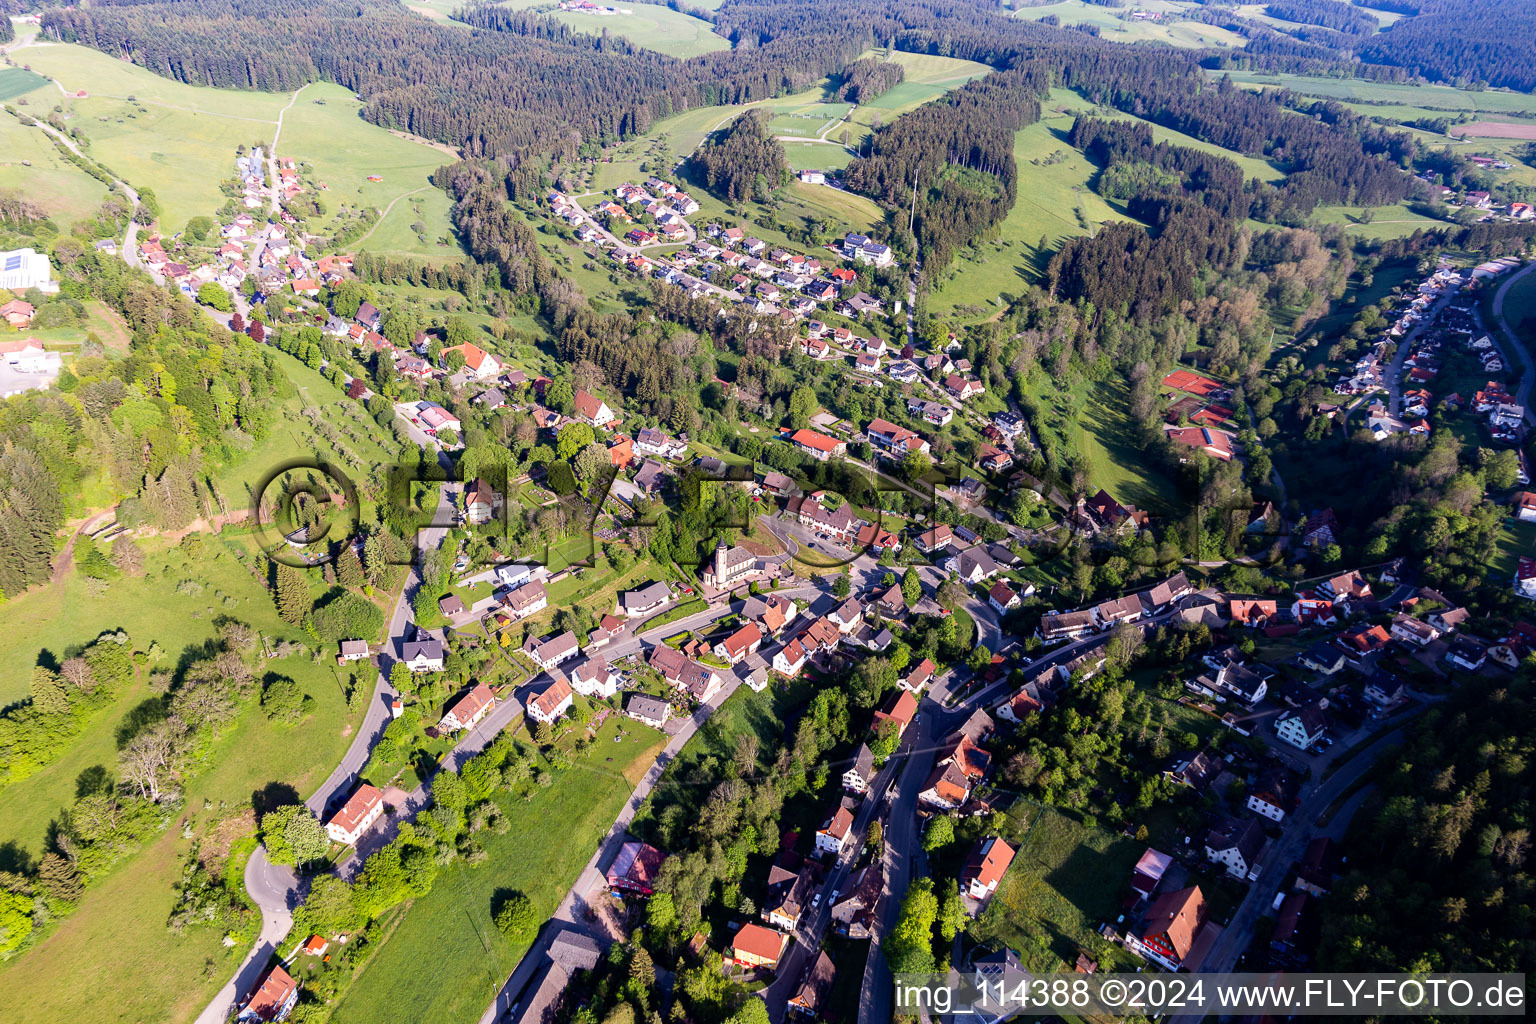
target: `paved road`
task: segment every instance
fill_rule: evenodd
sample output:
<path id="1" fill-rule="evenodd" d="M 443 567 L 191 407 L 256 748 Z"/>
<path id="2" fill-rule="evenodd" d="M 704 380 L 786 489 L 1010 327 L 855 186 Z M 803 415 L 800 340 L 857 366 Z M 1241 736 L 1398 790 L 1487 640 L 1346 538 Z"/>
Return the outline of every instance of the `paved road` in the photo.
<path id="1" fill-rule="evenodd" d="M 1533 364 L 1526 344 L 1504 314 L 1504 304 L 1509 288 L 1517 281 L 1536 270 L 1536 262 L 1513 273 L 1500 284 L 1493 297 L 1492 312 L 1515 355 L 1523 366 L 1522 377 L 1515 396 L 1516 402 L 1525 408 L 1525 418 L 1528 423 L 1536 424 L 1536 412 L 1531 409 L 1530 401 L 1533 385 L 1536 380 L 1536 369 Z M 1506 365 L 1510 365 L 1509 356 L 1496 331 L 1489 334 L 1502 354 Z M 1474 306 L 1475 313 L 1481 324 L 1481 316 Z"/>
<path id="2" fill-rule="evenodd" d="M 292 914 L 304 898 L 308 884 L 289 867 L 269 862 L 264 847 L 258 847 L 247 863 L 244 882 L 248 893 L 261 911 L 262 929 L 254 946 L 236 972 L 198 1016 L 196 1024 L 222 1024 L 240 998 L 251 991 L 272 956 L 292 927 Z M 374 691 L 354 739 L 337 767 L 304 804 L 323 820 L 335 796 L 352 790 L 390 718 L 390 704 L 396 694 L 386 677 L 402 642 L 413 625 L 410 601 L 421 582 L 417 567 L 413 566 L 394 606 L 389 625 L 389 650 L 381 652 Z M 424 549 L 435 549 L 446 536 L 446 528 L 435 527 L 422 530 L 418 539 Z M 436 514 L 436 522 L 449 522 L 455 491 L 444 486 Z M 363 857 L 353 857 L 348 863 L 362 864 Z"/>
<path id="3" fill-rule="evenodd" d="M 1404 365 L 1412 347 L 1412 343 L 1426 330 L 1435 324 L 1445 307 L 1458 292 L 1460 287 L 1447 287 L 1440 297 L 1429 307 L 1423 319 L 1398 340 L 1393 360 L 1384 379 L 1389 395 L 1388 407 L 1392 415 L 1397 416 L 1402 413 L 1402 379 Z"/>

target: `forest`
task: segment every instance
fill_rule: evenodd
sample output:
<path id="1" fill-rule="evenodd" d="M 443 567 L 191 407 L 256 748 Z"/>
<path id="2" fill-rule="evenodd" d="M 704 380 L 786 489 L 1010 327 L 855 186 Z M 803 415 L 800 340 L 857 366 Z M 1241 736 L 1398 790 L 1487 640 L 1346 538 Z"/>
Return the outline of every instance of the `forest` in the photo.
<path id="1" fill-rule="evenodd" d="M 770 116 L 762 109 L 753 109 L 742 114 L 727 128 L 701 145 L 691 158 L 707 187 L 732 202 L 748 199 L 766 200 L 773 191 L 788 183 L 791 175 L 782 144 L 769 133 L 767 126 Z"/>

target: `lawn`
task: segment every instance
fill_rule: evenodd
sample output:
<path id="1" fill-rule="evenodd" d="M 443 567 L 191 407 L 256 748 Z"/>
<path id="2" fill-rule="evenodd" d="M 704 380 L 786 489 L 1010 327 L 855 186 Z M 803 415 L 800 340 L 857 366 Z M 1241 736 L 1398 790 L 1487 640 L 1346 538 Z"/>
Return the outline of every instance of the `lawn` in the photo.
<path id="1" fill-rule="evenodd" d="M 1496 581 L 1513 580 L 1519 557 L 1536 557 L 1536 524 L 1506 518 L 1495 535 L 1495 555 L 1489 565 L 1492 575 Z"/>
<path id="2" fill-rule="evenodd" d="M 505 0 L 501 5 L 521 10 L 533 10 L 553 18 L 578 31 L 596 36 L 606 34 L 627 39 L 636 45 L 683 59 L 731 48 L 728 40 L 715 34 L 710 23 L 658 4 L 638 3 L 627 5 L 616 2 L 608 4 L 628 13 L 613 15 L 590 14 L 558 10 L 557 5 L 546 0 Z"/>
<path id="3" fill-rule="evenodd" d="M 194 929 L 179 937 L 165 928 L 181 860 L 191 844 L 175 826 L 86 892 L 78 910 L 44 941 L 0 969 L 0 1003 L 9 1007 L 8 1022 L 47 1024 L 61 1020 L 190 1020 L 227 978 L 244 949 L 223 949 L 217 931 Z M 202 553 L 193 563 L 181 549 L 149 548 L 145 578 L 115 582 L 101 596 L 91 596 L 78 576 L 10 602 L 2 650 L 12 665 L 32 665 L 43 649 L 58 655 L 105 627 L 123 627 L 141 648 L 155 639 L 173 660 L 185 647 L 212 636 L 214 614 L 235 615 L 268 635 L 287 635 L 264 588 L 218 540 L 204 539 Z M 249 803 L 253 792 L 276 781 L 306 794 L 321 782 L 349 742 L 353 726 L 331 666 L 302 657 L 262 663 L 259 672 L 276 671 L 298 680 L 316 703 L 312 716 L 293 728 L 272 725 L 251 705 L 211 749 L 208 766 L 191 780 L 181 816 L 200 829 L 212 818 Z M 42 773 L 0 791 L 0 844 L 11 842 L 36 855 L 50 820 L 73 798 L 75 778 L 84 767 L 115 764 L 115 730 L 125 712 L 149 695 L 140 681 L 110 710 L 95 719 L 66 757 Z M 201 595 L 177 594 L 177 581 L 196 578 L 205 585 Z M 14 698 L 27 673 L 7 673 L 5 699 Z"/>
<path id="4" fill-rule="evenodd" d="M 108 188 L 62 157 L 50 139 L 41 129 L 25 127 L 14 117 L 0 112 L 0 189 L 19 191 L 54 218 L 61 229 L 67 229 L 74 221 L 91 216 L 108 194 Z M 0 92 L 4 91 L 6 79 L 0 78 Z M 0 69 L 0 76 L 6 72 L 20 69 Z"/>
<path id="5" fill-rule="evenodd" d="M 1016 855 L 987 910 L 968 932 L 971 938 L 985 945 L 1001 944 L 1021 952 L 1043 940 L 1062 963 L 1071 964 L 1079 951 L 1087 946 L 1100 923 L 1115 920 L 1134 865 L 1146 846 L 1105 829 L 1089 828 L 1057 811 L 1031 809 L 1031 820 Z"/>
<path id="6" fill-rule="evenodd" d="M 236 146 L 271 142 L 278 114 L 289 100 L 282 94 L 217 89 L 185 85 L 82 46 L 67 44 L 41 44 L 28 47 L 25 57 L 33 68 L 57 80 L 71 95 L 60 99 L 71 124 L 90 140 L 89 155 L 134 186 L 152 188 L 161 204 L 163 224 L 170 230 L 180 230 L 192 216 L 214 213 L 225 201 L 218 183 L 233 176 Z M 80 89 L 89 93 L 84 99 L 73 95 Z"/>
<path id="7" fill-rule="evenodd" d="M 396 255 L 426 256 L 438 260 L 460 259 L 464 253 L 452 238 L 448 195 L 430 184 L 428 175 L 455 158 L 452 151 L 403 138 L 360 118 L 361 102 L 346 89 L 324 82 L 303 87 L 284 118 L 278 153 L 310 164 L 315 178 L 328 187 L 319 198 L 332 215 L 342 207 L 390 209 L 356 247 Z M 370 175 L 383 177 L 381 182 L 366 181 Z M 443 246 L 438 240 L 447 237 L 451 243 Z M 326 220 L 315 228 L 324 233 Z M 421 224 L 422 232 L 414 231 L 411 225 Z"/>
<path id="8" fill-rule="evenodd" d="M 1283 87 L 1305 95 L 1323 97 L 1366 104 L 1389 104 L 1446 112 L 1456 111 L 1490 113 L 1536 113 L 1536 97 L 1503 89 L 1466 90 L 1440 85 L 1414 85 L 1403 83 L 1377 82 L 1354 78 L 1338 78 L 1240 71 L 1212 72 L 1214 76 L 1230 76 L 1236 84 L 1258 87 Z"/>
<path id="9" fill-rule="evenodd" d="M 510 817 L 511 829 L 503 835 L 481 833 L 490 860 L 478 867 L 450 866 L 440 874 L 430 894 L 415 901 L 398 926 L 370 958 L 332 1012 L 337 1024 L 475 1020 L 517 963 L 528 944 L 509 941 L 491 923 L 491 904 L 496 890 L 513 889 L 527 893 L 542 918 L 553 913 L 632 792 L 631 770 L 652 761 L 662 741 L 658 731 L 611 714 L 590 748 L 548 788 L 534 787 L 527 799 L 503 792 L 497 798 Z"/>
<path id="10" fill-rule="evenodd" d="M 1064 0 L 1055 3 L 1017 8 L 1015 16 L 1037 21 L 1054 14 L 1063 25 L 1093 25 L 1099 27 L 1102 38 L 1116 42 L 1150 42 L 1188 48 L 1221 47 L 1242 48 L 1247 42 L 1242 36 L 1220 27 L 1178 19 L 1180 14 L 1198 5 L 1170 0 L 1142 0 L 1132 7 L 1113 8 L 1083 0 Z M 1130 20 L 1130 10 L 1157 12 L 1173 19 L 1168 21 Z"/>
<path id="11" fill-rule="evenodd" d="M 1406 236 L 1416 231 L 1437 229 L 1447 227 L 1449 222 L 1415 212 L 1402 202 L 1390 206 L 1369 208 L 1362 221 L 1362 208 L 1342 206 L 1318 206 L 1312 215 L 1312 219 L 1320 223 L 1341 225 L 1352 237 L 1378 239 Z"/>
<path id="12" fill-rule="evenodd" d="M 973 317 L 995 311 L 987 307 L 1000 295 L 1018 293 L 1027 282 L 1037 280 L 1049 256 L 1062 238 L 1078 235 L 1102 221 L 1130 218 L 1092 192 L 1088 185 L 1098 169 L 1086 156 L 1066 142 L 1076 116 L 1093 108 L 1085 100 L 1068 90 L 1052 90 L 1044 119 L 1016 133 L 1014 153 L 1019 169 L 1019 186 L 1014 207 L 1004 219 L 994 239 L 962 252 L 945 279 L 937 283 L 929 302 L 931 312 L 940 316 L 956 316 L 958 307 L 976 307 L 968 311 Z M 1046 244 L 1043 252 L 1038 246 L 1043 238 Z"/>
<path id="13" fill-rule="evenodd" d="M 814 170 L 835 171 L 844 169 L 854 158 L 854 154 L 839 144 L 795 142 L 785 142 L 783 146 L 787 160 L 791 168 L 797 171 L 809 169 Z"/>
<path id="14" fill-rule="evenodd" d="M 0 101 L 8 101 L 38 89 L 48 84 L 46 79 L 35 73 L 20 67 L 0 67 Z"/>

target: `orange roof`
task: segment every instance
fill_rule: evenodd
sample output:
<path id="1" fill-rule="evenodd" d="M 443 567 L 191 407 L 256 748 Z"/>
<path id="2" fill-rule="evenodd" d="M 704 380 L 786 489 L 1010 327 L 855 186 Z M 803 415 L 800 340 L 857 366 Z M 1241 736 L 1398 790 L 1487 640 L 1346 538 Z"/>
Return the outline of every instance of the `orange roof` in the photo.
<path id="1" fill-rule="evenodd" d="M 917 703 L 910 692 L 903 690 L 895 701 L 890 711 L 877 713 L 877 718 L 886 718 L 897 721 L 903 729 L 911 722 L 917 710 Z"/>
<path id="2" fill-rule="evenodd" d="M 467 694 L 450 709 L 449 713 L 460 723 L 466 723 L 472 720 L 486 707 L 494 703 L 494 695 L 488 686 L 483 683 L 478 683 Z"/>
<path id="3" fill-rule="evenodd" d="M 318 934 L 314 934 L 308 939 L 303 948 L 304 953 L 311 955 L 320 955 L 324 953 L 328 947 L 329 943 L 324 937 Z"/>
<path id="4" fill-rule="evenodd" d="M 488 353 L 474 344 L 467 342 L 463 344 L 443 349 L 441 354 L 445 357 L 450 352 L 461 352 L 465 358 L 465 364 L 468 368 L 478 371 L 488 357 Z"/>
<path id="5" fill-rule="evenodd" d="M 565 678 L 558 678 L 531 702 L 542 714 L 549 715 L 564 701 L 574 693 Z"/>
<path id="6" fill-rule="evenodd" d="M 1163 894 L 1153 903 L 1146 916 L 1142 934 L 1143 938 L 1165 936 L 1169 945 L 1181 960 L 1189 953 L 1205 912 L 1205 900 L 1198 886 L 1192 886 L 1183 890 Z"/>
<path id="7" fill-rule="evenodd" d="M 745 651 L 755 643 L 760 643 L 762 639 L 762 634 L 758 626 L 754 623 L 748 623 L 739 629 L 724 641 L 724 645 L 730 656 L 734 657 Z"/>
<path id="8" fill-rule="evenodd" d="M 264 1021 L 272 1021 L 276 1018 L 297 987 L 297 982 L 280 966 L 274 965 L 266 975 L 258 988 L 251 996 L 243 1009 Z"/>
<path id="9" fill-rule="evenodd" d="M 964 871 L 966 878 L 974 879 L 990 889 L 1000 881 L 1015 855 L 1015 849 L 999 837 L 994 837 L 988 840 L 974 852 Z"/>
<path id="10" fill-rule="evenodd" d="M 835 451 L 841 442 L 831 437 L 803 428 L 792 434 L 791 440 L 798 445 L 829 453 Z"/>
<path id="11" fill-rule="evenodd" d="M 732 947 L 738 954 L 745 953 L 757 958 L 773 962 L 777 962 L 785 942 L 785 937 L 778 931 L 753 923 L 746 923 L 740 928 L 733 940 Z"/>
<path id="12" fill-rule="evenodd" d="M 370 784 L 364 782 L 327 824 L 335 824 L 348 834 L 353 833 L 361 822 L 370 814 L 376 805 L 382 804 L 382 791 Z"/>

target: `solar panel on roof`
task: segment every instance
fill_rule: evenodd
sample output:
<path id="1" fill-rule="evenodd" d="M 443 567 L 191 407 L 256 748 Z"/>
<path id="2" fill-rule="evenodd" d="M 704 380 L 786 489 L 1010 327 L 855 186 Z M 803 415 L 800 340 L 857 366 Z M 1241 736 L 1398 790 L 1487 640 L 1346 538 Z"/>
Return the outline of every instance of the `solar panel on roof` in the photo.
<path id="1" fill-rule="evenodd" d="M 22 254 L 18 253 L 8 254 L 5 263 L 5 270 L 9 271 L 19 269 L 22 265 L 23 259 Z"/>

